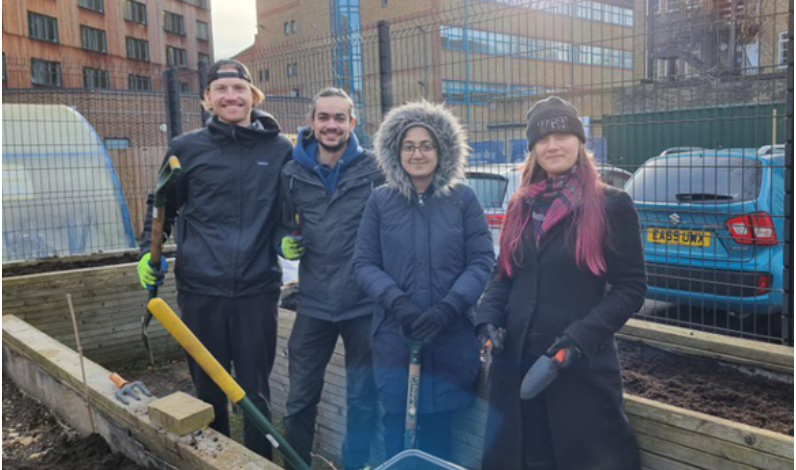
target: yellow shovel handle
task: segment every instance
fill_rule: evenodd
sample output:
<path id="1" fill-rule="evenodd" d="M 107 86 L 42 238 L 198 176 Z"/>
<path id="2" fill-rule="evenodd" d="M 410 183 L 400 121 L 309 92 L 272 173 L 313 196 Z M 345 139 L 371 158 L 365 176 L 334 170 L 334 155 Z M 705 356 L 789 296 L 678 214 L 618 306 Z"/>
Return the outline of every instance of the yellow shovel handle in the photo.
<path id="1" fill-rule="evenodd" d="M 232 402 L 236 404 L 245 398 L 245 392 L 188 328 L 168 305 L 161 298 L 154 298 L 148 302 L 148 309 L 159 321 L 163 326 L 200 366 L 222 390 Z"/>

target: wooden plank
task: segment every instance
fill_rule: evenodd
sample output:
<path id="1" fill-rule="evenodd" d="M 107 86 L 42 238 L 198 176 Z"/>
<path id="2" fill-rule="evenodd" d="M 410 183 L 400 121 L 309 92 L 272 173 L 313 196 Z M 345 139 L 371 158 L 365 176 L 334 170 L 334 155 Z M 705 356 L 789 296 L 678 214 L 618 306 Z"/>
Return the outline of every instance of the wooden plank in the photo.
<path id="1" fill-rule="evenodd" d="M 782 458 L 793 460 L 794 452 L 794 440 L 793 436 L 788 436 L 696 412 L 625 394 L 625 407 L 632 423 L 636 416 L 692 432 L 714 437 L 721 440 L 755 449 Z"/>
<path id="2" fill-rule="evenodd" d="M 646 468 L 650 470 L 700 470 L 700 468 L 690 465 L 686 463 L 680 462 L 648 452 L 641 449 L 640 454 L 642 469 Z"/>
<path id="3" fill-rule="evenodd" d="M 621 333 L 628 336 L 681 346 L 741 359 L 757 362 L 762 365 L 769 364 L 787 368 L 792 372 L 794 367 L 794 355 L 793 348 L 703 332 L 667 325 L 658 324 L 641 320 L 632 319 L 622 328 Z"/>
<path id="4" fill-rule="evenodd" d="M 674 461 L 683 462 L 688 462 L 701 469 L 708 470 L 755 470 L 754 467 L 731 461 L 687 447 L 677 444 L 652 436 L 637 432 L 636 435 L 640 449 L 647 451 Z"/>
<path id="5" fill-rule="evenodd" d="M 709 435 L 693 432 L 640 417 L 633 420 L 633 426 L 636 432 L 652 436 L 722 458 L 730 461 L 742 463 L 763 470 L 789 469 L 793 467 L 793 461 L 766 453 L 744 446 L 725 441 Z"/>

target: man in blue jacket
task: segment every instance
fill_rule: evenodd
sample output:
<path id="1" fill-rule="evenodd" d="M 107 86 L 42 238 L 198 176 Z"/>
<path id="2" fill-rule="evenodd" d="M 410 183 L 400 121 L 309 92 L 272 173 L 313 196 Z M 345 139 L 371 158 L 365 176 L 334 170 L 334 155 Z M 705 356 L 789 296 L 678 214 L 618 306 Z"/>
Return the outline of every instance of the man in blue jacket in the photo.
<path id="1" fill-rule="evenodd" d="M 332 356 L 338 337 L 342 336 L 345 349 L 347 387 L 347 433 L 343 447 L 343 460 L 346 469 L 358 469 L 367 466 L 376 413 L 370 332 L 373 303 L 359 287 L 353 276 L 351 264 L 358 227 L 367 201 L 374 188 L 382 184 L 384 179 L 372 154 L 361 147 L 355 134 L 356 118 L 353 100 L 342 90 L 328 87 L 314 97 L 310 117 L 310 126 L 300 131 L 292 160 L 282 171 L 281 192 L 285 225 L 280 228 L 282 234 L 281 253 L 287 259 L 301 259 L 299 270 L 298 312 L 288 345 L 290 386 L 285 419 L 288 440 L 304 460 L 310 463 L 317 409 L 324 382 L 324 372 Z"/>
<path id="2" fill-rule="evenodd" d="M 274 229 L 281 216 L 277 202 L 281 169 L 292 155 L 292 144 L 281 134 L 278 122 L 267 113 L 252 108 L 265 97 L 252 83 L 249 72 L 243 64 L 233 60 L 220 60 L 210 67 L 202 105 L 213 114 L 206 127 L 174 138 L 166 155 L 179 157 L 183 171 L 167 198 L 164 238 L 168 239 L 176 218 L 177 263 L 175 270 L 178 292 L 178 302 L 184 322 L 220 363 L 228 370 L 234 365 L 236 379 L 248 396 L 265 415 L 269 416 L 269 376 L 275 359 L 277 311 L 281 280 Z M 213 405 L 216 419 L 211 426 L 218 431 L 230 435 L 227 397 L 189 356 L 189 367 L 199 398 Z M 150 194 L 138 270 L 143 287 L 160 283 L 167 266 L 150 266 L 151 227 L 153 198 Z M 244 443 L 251 450 L 270 458 L 271 448 L 266 437 L 247 419 L 244 425 Z"/>

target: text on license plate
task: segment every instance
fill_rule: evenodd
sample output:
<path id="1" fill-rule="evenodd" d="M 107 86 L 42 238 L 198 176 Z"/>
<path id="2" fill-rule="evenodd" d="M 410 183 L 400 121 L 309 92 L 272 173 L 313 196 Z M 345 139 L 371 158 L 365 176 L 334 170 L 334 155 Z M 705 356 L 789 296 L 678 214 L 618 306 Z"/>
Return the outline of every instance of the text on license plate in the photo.
<path id="1" fill-rule="evenodd" d="M 683 230 L 671 229 L 657 229 L 653 228 L 648 230 L 648 241 L 652 243 L 661 244 L 686 246 L 697 247 L 711 247 L 711 232 Z"/>

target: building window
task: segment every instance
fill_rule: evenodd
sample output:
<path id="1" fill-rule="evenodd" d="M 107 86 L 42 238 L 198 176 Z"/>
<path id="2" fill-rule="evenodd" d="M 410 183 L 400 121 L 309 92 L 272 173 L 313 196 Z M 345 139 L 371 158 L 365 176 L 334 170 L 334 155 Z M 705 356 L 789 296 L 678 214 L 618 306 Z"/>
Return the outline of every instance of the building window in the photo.
<path id="1" fill-rule="evenodd" d="M 202 53 L 198 53 L 198 62 L 204 62 L 208 68 L 211 64 L 211 60 L 209 54 Z"/>
<path id="2" fill-rule="evenodd" d="M 124 16 L 125 20 L 143 25 L 147 25 L 147 15 L 146 4 L 138 2 L 131 0 L 126 0 L 124 10 Z"/>
<path id="3" fill-rule="evenodd" d="M 666 58 L 662 59 L 656 59 L 653 64 L 653 78 L 665 78 L 669 77 L 670 73 L 670 60 Z"/>
<path id="4" fill-rule="evenodd" d="M 130 37 L 126 37 L 127 57 L 130 59 L 148 62 L 150 61 L 149 46 L 148 41 Z"/>
<path id="5" fill-rule="evenodd" d="M 266 68 L 267 69 L 260 69 L 259 72 L 259 82 L 263 83 L 266 82 L 270 81 L 270 69 Z"/>
<path id="6" fill-rule="evenodd" d="M 295 34 L 296 32 L 296 21 L 294 20 L 293 19 L 290 23 L 290 28 L 291 34 Z"/>
<path id="7" fill-rule="evenodd" d="M 191 88 L 189 82 L 186 82 L 183 81 L 179 82 L 179 88 L 181 93 L 191 93 Z"/>
<path id="8" fill-rule="evenodd" d="M 209 40 L 209 27 L 208 23 L 202 21 L 196 20 L 197 28 L 197 38 L 205 41 Z"/>
<path id="9" fill-rule="evenodd" d="M 81 25 L 81 44 L 83 49 L 107 54 L 108 50 L 107 43 L 107 37 L 105 31 Z"/>
<path id="10" fill-rule="evenodd" d="M 300 96 L 300 90 L 297 88 L 292 88 L 290 92 L 290 97 L 295 98 L 299 98 Z"/>
<path id="11" fill-rule="evenodd" d="M 298 75 L 298 64 L 296 63 L 290 63 L 288 64 L 287 65 L 287 70 L 286 68 L 287 77 L 297 77 Z"/>
<path id="12" fill-rule="evenodd" d="M 153 89 L 152 80 L 149 76 L 128 75 L 128 89 L 132 91 L 152 91 Z"/>
<path id="13" fill-rule="evenodd" d="M 130 138 L 105 138 L 105 145 L 107 150 L 125 150 L 130 148 Z"/>
<path id="14" fill-rule="evenodd" d="M 172 67 L 188 68 L 188 57 L 186 49 L 177 48 L 172 46 L 166 46 L 166 50 L 167 66 Z"/>
<path id="15" fill-rule="evenodd" d="M 168 32 L 181 35 L 185 35 L 185 25 L 183 16 L 166 11 L 164 11 L 164 30 Z"/>
<path id="16" fill-rule="evenodd" d="M 289 23 L 287 22 L 285 22 L 283 26 L 284 34 L 286 36 L 290 34 L 289 31 Z"/>
<path id="17" fill-rule="evenodd" d="M 110 75 L 108 71 L 84 67 L 83 70 L 84 88 L 89 89 L 110 89 Z"/>
<path id="18" fill-rule="evenodd" d="M 650 14 L 657 15 L 661 13 L 661 1 L 663 0 L 648 0 L 647 7 L 647 12 L 648 16 Z"/>
<path id="19" fill-rule="evenodd" d="M 29 31 L 29 35 L 32 39 L 36 39 L 55 43 L 59 43 L 59 36 L 57 19 L 55 18 L 30 12 L 28 13 Z"/>
<path id="20" fill-rule="evenodd" d="M 670 13 L 679 12 L 681 8 L 681 4 L 679 0 L 667 0 L 667 13 Z"/>
<path id="21" fill-rule="evenodd" d="M 79 7 L 101 13 L 104 13 L 105 9 L 104 8 L 104 0 L 78 0 Z"/>
<path id="22" fill-rule="evenodd" d="M 7 70 L 6 57 L 5 53 L 2 53 L 2 79 L 5 83 L 7 80 Z"/>
<path id="23" fill-rule="evenodd" d="M 511 85 L 499 83 L 490 83 L 470 82 L 447 80 L 443 80 L 443 99 L 450 104 L 466 104 L 468 92 L 471 105 L 487 105 L 494 102 L 508 98 L 513 98 L 533 96 L 552 91 L 539 86 L 521 85 Z"/>
<path id="24" fill-rule="evenodd" d="M 32 81 L 33 85 L 60 87 L 62 86 L 62 73 L 61 64 L 58 62 L 54 62 L 37 59 L 32 59 L 31 63 L 32 77 Z"/>
<path id="25" fill-rule="evenodd" d="M 788 47 L 789 43 L 788 32 L 779 32 L 779 48 L 778 59 L 777 64 L 781 67 L 786 67 L 788 58 Z"/>
<path id="26" fill-rule="evenodd" d="M 389 5 L 389 0 L 381 0 L 381 7 L 383 8 L 387 8 Z"/>

